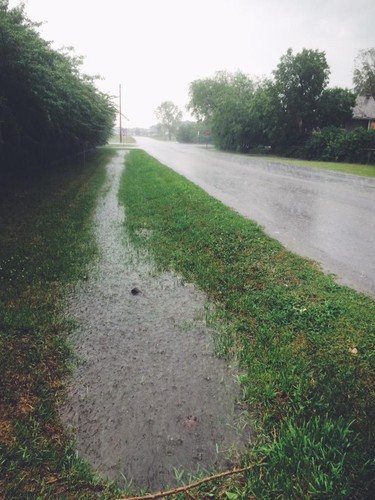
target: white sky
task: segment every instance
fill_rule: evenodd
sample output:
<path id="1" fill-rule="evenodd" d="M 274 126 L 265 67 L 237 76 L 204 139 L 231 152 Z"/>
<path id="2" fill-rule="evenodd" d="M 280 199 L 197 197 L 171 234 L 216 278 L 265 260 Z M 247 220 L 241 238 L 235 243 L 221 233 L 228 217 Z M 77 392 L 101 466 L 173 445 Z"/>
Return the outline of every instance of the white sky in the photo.
<path id="1" fill-rule="evenodd" d="M 351 87 L 354 60 L 359 50 L 375 46 L 375 0 L 104 0 L 25 0 L 27 16 L 34 22 L 45 21 L 40 31 L 43 38 L 54 42 L 53 47 L 73 46 L 77 55 L 85 56 L 84 71 L 89 74 L 100 74 L 104 79 L 97 84 L 100 89 L 112 95 L 118 95 L 119 84 L 122 84 L 122 108 L 129 121 L 125 125 L 147 127 L 157 122 L 154 113 L 163 100 L 171 100 L 184 111 L 188 100 L 189 83 L 198 78 L 212 77 L 217 70 L 240 71 L 253 76 L 269 76 L 290 46 L 296 53 L 303 48 L 324 50 L 331 70 L 330 86 Z M 10 0 L 10 7 L 20 4 L 19 0 Z"/>

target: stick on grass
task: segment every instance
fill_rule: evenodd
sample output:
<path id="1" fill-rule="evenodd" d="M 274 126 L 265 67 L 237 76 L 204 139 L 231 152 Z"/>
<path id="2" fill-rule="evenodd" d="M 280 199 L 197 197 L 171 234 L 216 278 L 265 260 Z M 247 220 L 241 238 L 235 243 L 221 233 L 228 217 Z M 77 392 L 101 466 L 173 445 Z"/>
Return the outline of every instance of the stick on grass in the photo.
<path id="1" fill-rule="evenodd" d="M 234 469 L 229 471 L 225 471 L 221 473 L 206 477 L 196 482 L 187 485 L 162 492 L 160 492 L 143 496 L 129 497 L 124 497 L 119 500 L 154 500 L 156 499 L 174 495 L 179 493 L 183 493 L 200 486 L 203 484 L 219 479 L 233 475 L 239 474 L 250 470 L 256 466 L 260 465 L 264 461 L 266 457 L 263 457 L 260 461 L 247 467 Z"/>

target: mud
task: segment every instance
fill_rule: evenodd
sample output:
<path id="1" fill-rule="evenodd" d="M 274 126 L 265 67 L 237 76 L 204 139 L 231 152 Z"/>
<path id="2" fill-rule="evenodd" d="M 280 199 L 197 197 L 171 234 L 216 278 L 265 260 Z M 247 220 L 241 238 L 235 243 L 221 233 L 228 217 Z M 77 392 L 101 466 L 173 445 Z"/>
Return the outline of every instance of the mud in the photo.
<path id="1" fill-rule="evenodd" d="M 206 297 L 191 285 L 184 286 L 178 278 L 171 274 L 156 274 L 150 258 L 138 254 L 131 246 L 124 231 L 124 208 L 118 204 L 117 194 L 124 161 L 124 151 L 119 151 L 116 158 L 108 165 L 107 189 L 99 201 L 95 218 L 96 234 L 101 253 L 98 265 L 85 282 L 75 289 L 67 310 L 78 326 L 72 337 L 76 352 L 80 360 L 70 385 L 67 400 L 61 411 L 62 418 L 72 428 L 77 440 L 77 453 L 89 461 L 98 472 L 125 485 L 131 482 L 134 487 L 149 490 L 156 490 L 177 484 L 176 471 L 185 470 L 184 480 L 189 473 L 218 470 L 229 467 L 237 452 L 245 447 L 251 436 L 250 428 L 243 428 L 243 414 L 239 403 L 240 391 L 233 372 L 224 362 L 215 357 L 212 336 L 204 321 Z"/>

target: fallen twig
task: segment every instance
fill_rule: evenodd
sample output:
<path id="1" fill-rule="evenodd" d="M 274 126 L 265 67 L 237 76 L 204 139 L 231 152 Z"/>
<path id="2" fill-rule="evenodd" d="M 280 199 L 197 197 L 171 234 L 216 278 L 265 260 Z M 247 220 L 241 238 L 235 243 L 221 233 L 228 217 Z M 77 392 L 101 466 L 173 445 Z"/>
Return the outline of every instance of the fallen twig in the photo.
<path id="1" fill-rule="evenodd" d="M 260 461 L 255 464 L 242 468 L 235 469 L 216 474 L 202 479 L 196 482 L 169 490 L 143 496 L 129 497 L 124 497 L 118 500 L 153 500 L 169 496 L 180 493 L 186 492 L 208 482 L 219 479 L 229 476 L 242 473 L 247 471 L 262 463 L 266 457 L 263 457 Z"/>

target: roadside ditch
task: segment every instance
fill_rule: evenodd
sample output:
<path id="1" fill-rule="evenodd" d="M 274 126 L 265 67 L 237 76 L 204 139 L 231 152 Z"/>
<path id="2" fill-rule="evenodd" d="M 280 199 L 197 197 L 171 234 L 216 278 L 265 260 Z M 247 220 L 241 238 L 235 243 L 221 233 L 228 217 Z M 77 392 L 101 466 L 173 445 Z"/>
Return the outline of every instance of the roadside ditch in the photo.
<path id="1" fill-rule="evenodd" d="M 86 280 L 77 285 L 68 302 L 68 314 L 77 325 L 72 337 L 78 361 L 61 414 L 65 423 L 71 426 L 77 442 L 77 453 L 88 461 L 96 471 L 125 487 L 131 484 L 135 489 L 150 490 L 163 489 L 189 479 L 189 474 L 196 475 L 226 469 L 235 463 L 251 438 L 252 433 L 240 402 L 241 395 L 234 369 L 215 356 L 212 333 L 205 322 L 206 296 L 191 285 L 182 283 L 178 277 L 170 273 L 157 274 L 150 257 L 132 247 L 124 230 L 124 210 L 117 197 L 126 151 L 118 151 L 117 156 L 107 165 L 107 185 L 98 203 L 95 218 L 95 230 L 101 258 Z"/>

